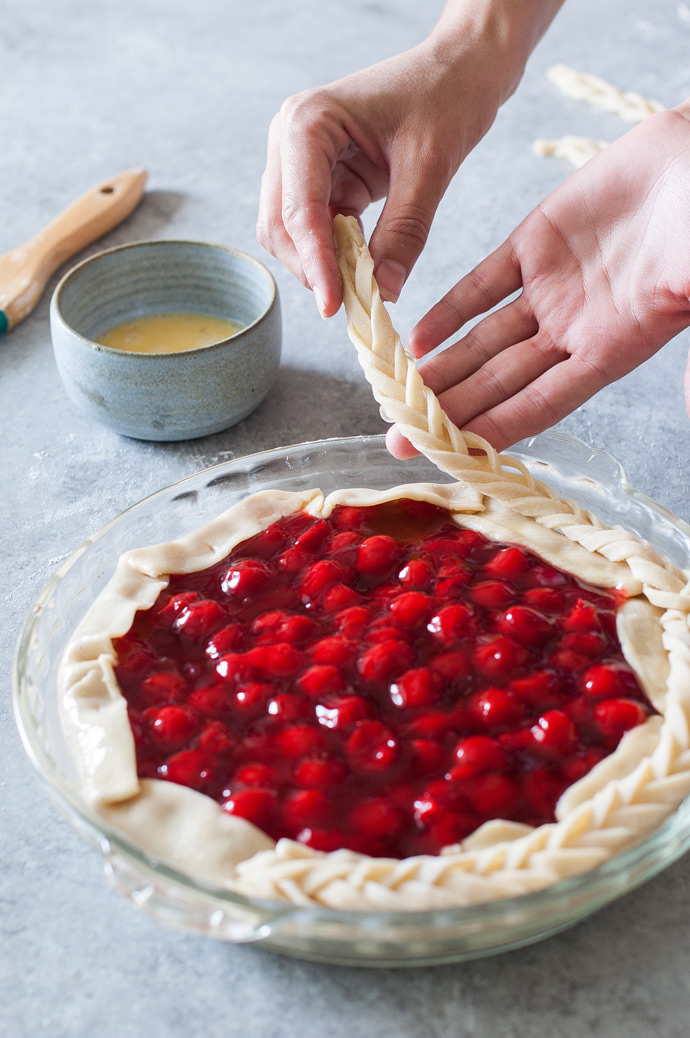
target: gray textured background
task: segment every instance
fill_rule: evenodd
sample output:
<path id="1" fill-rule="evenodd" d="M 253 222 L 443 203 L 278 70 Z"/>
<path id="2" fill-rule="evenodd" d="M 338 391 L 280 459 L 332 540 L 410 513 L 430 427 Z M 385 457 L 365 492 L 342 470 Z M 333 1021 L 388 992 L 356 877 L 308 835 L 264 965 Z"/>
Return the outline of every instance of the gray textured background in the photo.
<path id="1" fill-rule="evenodd" d="M 308 294 L 272 260 L 267 260 L 280 285 L 285 331 L 280 379 L 260 409 L 233 430 L 202 440 L 162 446 L 123 439 L 78 414 L 63 393 L 50 352 L 47 293 L 31 317 L 0 342 L 2 592 L 0 734 L 0 1031 L 10 1036 L 222 1036 L 390 1038 L 470 1036 L 537 1038 L 687 1036 L 690 1025 L 690 889 L 687 859 L 578 927 L 539 945 L 481 962 L 432 969 L 370 972 L 311 965 L 164 930 L 107 890 L 96 858 L 53 811 L 21 748 L 10 708 L 10 665 L 21 622 L 48 576 L 85 537 L 139 498 L 200 468 L 264 448 L 329 436 L 380 432 L 378 412 L 345 337 L 342 316 L 323 323 Z M 190 237 L 232 244 L 264 259 L 253 232 L 268 122 L 285 96 L 401 50 L 422 38 L 441 6 L 410 0 L 298 0 L 290 5 L 274 0 L 118 0 L 0 0 L 0 253 L 26 240 L 79 194 L 116 172 L 140 164 L 150 169 L 149 192 L 137 212 L 98 247 L 149 237 Z M 534 54 L 520 89 L 460 172 L 441 206 L 429 244 L 394 313 L 403 334 L 439 295 L 486 253 L 570 170 L 563 162 L 534 157 L 532 138 L 574 132 L 611 139 L 625 129 L 619 120 L 560 98 L 545 80 L 545 69 L 559 60 L 672 104 L 690 94 L 690 4 L 673 0 L 572 0 Z M 682 399 L 682 373 L 690 337 L 685 333 L 639 370 L 600 394 L 563 423 L 563 428 L 618 456 L 634 485 L 689 520 L 687 462 L 690 437 Z"/>

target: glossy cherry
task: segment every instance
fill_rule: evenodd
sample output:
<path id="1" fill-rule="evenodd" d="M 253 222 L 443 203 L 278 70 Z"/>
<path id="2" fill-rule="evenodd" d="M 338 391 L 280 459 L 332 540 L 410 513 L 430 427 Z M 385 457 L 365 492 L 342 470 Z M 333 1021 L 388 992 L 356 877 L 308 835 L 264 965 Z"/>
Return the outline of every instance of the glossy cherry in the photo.
<path id="1" fill-rule="evenodd" d="M 552 821 L 560 793 L 614 749 L 621 737 L 653 712 L 617 642 L 615 616 L 621 595 L 585 584 L 519 546 L 495 543 L 456 524 L 446 511 L 424 502 L 402 500 L 369 507 L 338 506 L 326 519 L 302 513 L 287 516 L 236 547 L 222 563 L 201 572 L 173 576 L 151 609 L 137 613 L 130 632 L 116 640 L 118 682 L 128 704 L 140 775 L 184 784 L 216 799 L 225 811 L 260 827 L 273 838 L 290 837 L 324 852 L 343 847 L 369 854 L 400 857 L 437 851 L 462 839 L 487 820 L 499 816 L 534 825 Z"/>

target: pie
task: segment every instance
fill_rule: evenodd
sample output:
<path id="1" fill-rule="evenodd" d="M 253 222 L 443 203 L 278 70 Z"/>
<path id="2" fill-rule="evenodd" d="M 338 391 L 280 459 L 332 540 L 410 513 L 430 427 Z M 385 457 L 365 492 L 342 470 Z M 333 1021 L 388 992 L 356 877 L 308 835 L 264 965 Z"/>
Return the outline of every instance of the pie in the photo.
<path id="1" fill-rule="evenodd" d="M 690 644 L 687 575 L 622 528 L 611 528 L 534 479 L 525 466 L 451 424 L 405 354 L 375 287 L 372 262 L 355 220 L 335 220 L 350 334 L 375 397 L 401 430 L 450 480 L 374 490 L 266 491 L 249 496 L 203 527 L 177 540 L 127 552 L 75 633 L 62 662 L 59 681 L 61 716 L 85 797 L 103 819 L 154 858 L 200 880 L 252 896 L 342 908 L 420 909 L 471 904 L 532 891 L 595 867 L 656 829 L 690 791 Z"/>

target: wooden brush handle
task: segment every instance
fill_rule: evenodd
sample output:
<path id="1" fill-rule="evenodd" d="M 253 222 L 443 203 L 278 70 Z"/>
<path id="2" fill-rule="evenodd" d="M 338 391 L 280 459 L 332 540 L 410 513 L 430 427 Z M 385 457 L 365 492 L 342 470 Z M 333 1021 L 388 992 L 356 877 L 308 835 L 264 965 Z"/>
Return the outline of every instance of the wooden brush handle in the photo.
<path id="1" fill-rule="evenodd" d="M 51 274 L 66 260 L 111 230 L 129 215 L 141 199 L 148 174 L 142 169 L 135 169 L 118 174 L 88 191 L 65 209 L 45 228 L 24 244 L 7 255 L 12 261 L 12 269 L 21 282 L 21 289 L 4 307 L 9 326 L 14 326 L 31 311 L 40 297 Z"/>

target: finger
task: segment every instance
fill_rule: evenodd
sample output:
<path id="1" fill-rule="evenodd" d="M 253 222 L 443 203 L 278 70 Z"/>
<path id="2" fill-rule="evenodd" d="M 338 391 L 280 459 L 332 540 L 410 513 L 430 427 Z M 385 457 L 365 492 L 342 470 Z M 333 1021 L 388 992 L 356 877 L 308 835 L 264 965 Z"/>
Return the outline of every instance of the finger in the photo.
<path id="1" fill-rule="evenodd" d="M 388 171 L 374 163 L 358 148 L 347 150 L 346 154 L 340 155 L 332 173 L 330 205 L 337 212 L 351 212 L 355 215 L 361 214 L 370 203 L 384 197 L 388 187 Z"/>
<path id="2" fill-rule="evenodd" d="M 440 345 L 472 319 L 488 311 L 521 288 L 522 282 L 520 266 L 510 242 L 506 241 L 465 276 L 437 303 L 427 313 L 411 331 L 408 341 L 408 350 L 416 357 L 423 356 Z"/>
<path id="3" fill-rule="evenodd" d="M 513 407 L 518 414 L 518 422 L 523 421 L 522 407 L 530 408 L 532 399 L 538 403 L 543 377 L 553 368 L 557 368 L 561 378 L 575 377 L 575 372 L 569 368 L 567 375 L 563 367 L 563 353 L 550 346 L 544 336 L 537 336 L 502 351 L 462 382 L 436 394 L 444 412 L 458 428 L 479 433 L 495 446 L 500 442 L 504 446 L 514 441 L 503 427 L 503 423 L 511 418 Z M 386 435 L 386 446 L 393 456 L 400 459 L 408 458 L 418 453 L 397 427 L 393 425 Z M 577 380 L 582 385 L 583 400 L 603 384 L 605 379 L 585 365 L 577 364 L 582 373 Z M 540 414 L 548 416 L 536 418 L 538 424 L 546 420 L 545 428 L 558 419 L 549 419 L 548 401 L 543 401 Z M 426 368 L 430 365 L 425 365 L 421 370 L 427 385 Z M 573 409 L 566 406 L 563 416 Z M 531 435 L 529 431 L 518 436 Z"/>
<path id="4" fill-rule="evenodd" d="M 440 201 L 449 183 L 450 175 L 436 162 L 424 162 L 420 157 L 419 148 L 404 150 L 400 147 L 391 153 L 388 195 L 371 238 L 369 246 L 375 265 L 375 276 L 384 300 L 396 302 L 404 284 L 427 241 L 432 222 Z"/>
<path id="5" fill-rule="evenodd" d="M 438 395 L 439 403 L 457 427 L 464 428 L 476 417 L 512 398 L 536 380 L 547 370 L 559 362 L 563 355 L 550 347 L 544 348 L 542 338 L 537 337 L 515 345 L 503 351 L 463 381 Z"/>
<path id="6" fill-rule="evenodd" d="M 419 369 L 426 384 L 438 395 L 463 382 L 503 351 L 536 335 L 538 331 L 538 322 L 522 296 L 517 300 L 490 314 L 476 325 L 461 339 L 421 365 Z"/>
<path id="7" fill-rule="evenodd" d="M 610 381 L 603 373 L 581 361 L 577 355 L 572 355 L 553 366 L 511 398 L 495 406 L 468 422 L 467 430 L 476 433 L 489 441 L 495 449 L 502 450 L 522 439 L 535 435 L 556 424 L 591 397 Z"/>
<path id="8" fill-rule="evenodd" d="M 307 285 L 312 289 L 320 312 L 325 317 L 333 316 L 338 310 L 342 302 L 342 282 L 335 251 L 331 215 L 327 204 L 309 198 L 302 194 L 295 194 L 291 186 L 283 184 L 282 219 L 288 235 L 292 243 Z"/>
<path id="9" fill-rule="evenodd" d="M 472 421 L 494 410 L 505 401 L 510 399 L 536 380 L 550 367 L 559 363 L 561 356 L 554 350 L 544 348 L 538 338 L 522 342 L 502 351 L 457 385 L 453 384 L 444 392 L 436 391 L 427 377 L 427 370 L 431 365 L 424 365 L 420 371 L 427 386 L 433 389 L 444 412 L 459 429 L 472 428 Z M 386 447 L 395 458 L 406 459 L 419 452 L 404 436 L 397 425 L 393 425 L 386 434 Z"/>
<path id="10" fill-rule="evenodd" d="M 386 432 L 385 441 L 386 447 L 391 455 L 399 460 L 406 460 L 411 457 L 418 455 L 419 451 L 402 434 L 396 425 L 392 425 Z"/>
<path id="11" fill-rule="evenodd" d="M 331 173 L 339 154 L 346 148 L 349 140 L 343 127 L 333 121 L 320 121 L 320 108 L 308 99 L 302 101 L 293 98 L 290 105 L 284 106 L 282 118 L 281 178 L 282 190 L 281 213 L 283 227 L 292 242 L 308 284 L 313 290 L 322 316 L 331 316 L 338 310 L 342 301 L 342 282 L 336 257 L 329 204 L 331 193 Z"/>
<path id="12" fill-rule="evenodd" d="M 478 352 L 469 360 L 462 350 L 458 350 L 457 357 L 453 357 L 453 351 L 462 345 L 462 341 L 421 366 L 419 371 L 425 383 L 437 396 L 444 410 L 459 428 L 488 405 L 489 381 L 499 401 L 507 390 L 507 383 L 502 387 L 498 377 L 490 368 L 488 379 L 481 378 L 484 362 L 503 351 L 503 347 L 489 348 L 488 344 L 493 338 L 499 341 L 504 328 L 498 319 L 486 336 L 486 341 L 478 346 Z M 532 350 L 534 366 L 525 365 L 520 354 L 508 358 L 504 377 L 512 384 L 524 385 L 524 378 L 530 378 L 530 371 L 541 371 L 535 358 L 538 351 Z M 418 451 L 403 435 L 397 425 L 392 425 L 386 435 L 386 447 L 394 457 L 403 460 L 416 455 Z M 518 336 L 518 327 L 528 335 L 535 331 L 536 320 L 519 300 L 503 309 L 516 308 L 515 318 L 505 321 L 505 327 L 512 329 L 511 334 Z M 475 372 L 485 403 L 477 408 L 477 396 L 473 385 L 467 386 L 467 378 Z M 500 316 L 505 311 L 497 311 L 496 318 Z"/>
<path id="13" fill-rule="evenodd" d="M 280 154 L 280 113 L 271 122 L 268 133 L 267 154 L 266 164 L 261 180 L 256 232 L 259 243 L 274 256 L 293 274 L 307 286 L 307 279 L 292 241 L 285 229 L 282 218 L 282 180 Z"/>

